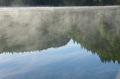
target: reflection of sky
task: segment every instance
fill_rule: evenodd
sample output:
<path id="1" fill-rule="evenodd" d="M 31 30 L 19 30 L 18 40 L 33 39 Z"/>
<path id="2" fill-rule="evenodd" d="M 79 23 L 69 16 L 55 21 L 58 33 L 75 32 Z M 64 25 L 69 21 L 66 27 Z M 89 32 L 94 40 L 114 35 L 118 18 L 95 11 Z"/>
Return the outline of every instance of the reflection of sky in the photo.
<path id="1" fill-rule="evenodd" d="M 75 43 L 71 40 L 66 46 L 54 49 L 55 48 L 50 48 L 46 50 L 44 50 L 40 52 L 36 51 L 37 52 L 30 52 L 15 54 L 1 54 L 0 57 L 0 79 L 114 79 L 119 69 L 119 66 L 116 62 L 115 64 L 111 63 L 102 63 L 97 55 L 93 55 L 89 52 L 88 52 L 84 49 L 81 48 L 80 45 L 79 45 Z"/>

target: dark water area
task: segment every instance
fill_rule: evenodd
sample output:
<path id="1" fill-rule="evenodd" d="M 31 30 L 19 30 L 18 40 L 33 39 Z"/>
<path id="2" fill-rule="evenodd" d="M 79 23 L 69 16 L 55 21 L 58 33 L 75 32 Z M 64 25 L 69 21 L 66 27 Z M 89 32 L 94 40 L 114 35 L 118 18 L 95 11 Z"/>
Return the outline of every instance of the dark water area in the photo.
<path id="1" fill-rule="evenodd" d="M 0 79 L 119 79 L 120 77 L 120 6 L 106 6 L 104 7 L 48 7 L 25 7 L 27 8 L 22 7 L 16 8 L 18 7 L 12 8 L 0 8 Z"/>

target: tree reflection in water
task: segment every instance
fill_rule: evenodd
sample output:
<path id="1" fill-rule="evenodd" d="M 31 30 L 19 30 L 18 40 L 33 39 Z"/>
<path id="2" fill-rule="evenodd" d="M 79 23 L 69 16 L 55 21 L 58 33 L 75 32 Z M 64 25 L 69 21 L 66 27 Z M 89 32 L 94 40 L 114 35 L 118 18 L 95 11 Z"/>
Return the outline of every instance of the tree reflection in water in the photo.
<path id="1" fill-rule="evenodd" d="M 65 45 L 70 41 L 68 40 L 72 39 L 82 46 L 84 48 L 89 51 L 90 51 L 94 54 L 97 54 L 100 58 L 102 62 L 109 62 L 114 61 L 112 62 L 118 61 L 119 64 L 120 62 L 120 26 L 119 28 L 120 22 L 120 12 L 119 7 L 115 7 L 111 8 L 112 7 L 107 7 L 101 8 L 103 7 L 99 7 L 95 8 L 90 8 L 92 9 L 84 8 L 76 8 L 78 9 L 72 8 L 68 8 L 64 9 L 58 8 L 36 9 L 9 9 L 5 12 L 4 9 L 1 10 L 0 15 L 0 23 L 2 27 L 0 27 L 0 35 L 1 33 L 0 40 L 0 52 L 3 53 L 7 52 L 11 53 L 18 52 L 34 51 L 39 50 L 39 51 L 44 50 L 48 48 L 55 47 L 53 48 L 60 47 Z"/>

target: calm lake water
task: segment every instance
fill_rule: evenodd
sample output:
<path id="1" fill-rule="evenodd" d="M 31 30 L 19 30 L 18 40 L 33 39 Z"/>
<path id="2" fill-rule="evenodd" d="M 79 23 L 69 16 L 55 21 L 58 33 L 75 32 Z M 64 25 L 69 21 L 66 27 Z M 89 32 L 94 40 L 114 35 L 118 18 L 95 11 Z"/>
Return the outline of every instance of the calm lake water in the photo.
<path id="1" fill-rule="evenodd" d="M 116 6 L 106 6 L 104 7 L 48 7 L 29 7 L 23 8 L 25 7 L 17 8 L 0 8 L 0 79 L 120 79 L 120 7 Z"/>

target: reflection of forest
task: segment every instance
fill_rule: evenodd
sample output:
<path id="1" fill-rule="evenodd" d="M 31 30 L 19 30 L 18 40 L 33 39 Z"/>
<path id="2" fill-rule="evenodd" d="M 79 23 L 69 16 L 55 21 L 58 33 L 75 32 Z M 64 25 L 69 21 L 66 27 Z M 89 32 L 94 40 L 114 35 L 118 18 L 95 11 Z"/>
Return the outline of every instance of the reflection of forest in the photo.
<path id="1" fill-rule="evenodd" d="M 70 41 L 68 40 L 72 39 L 78 43 L 82 45 L 81 46 L 94 54 L 100 55 L 99 56 L 102 62 L 118 61 L 120 64 L 120 15 L 120 11 L 116 8 L 110 8 L 100 7 L 98 8 L 76 8 L 78 9 L 73 8 L 69 8 L 63 9 L 59 8 L 53 9 L 40 10 L 34 9 L 36 11 L 32 12 L 31 8 L 27 11 L 22 12 L 21 10 L 12 10 L 7 13 L 1 12 L 0 15 L 0 25 L 1 23 L 0 32 L 0 51 L 1 53 L 6 52 L 24 52 L 29 51 L 44 50 L 48 48 L 55 47 L 53 48 L 60 47 L 65 45 Z"/>
<path id="2" fill-rule="evenodd" d="M 92 21 L 90 16 L 84 18 L 88 18 L 85 20 L 86 19 L 82 19 L 88 24 L 84 26 L 80 25 L 80 27 L 76 26 L 72 28 L 74 29 L 72 31 L 68 33 L 69 38 L 71 38 L 78 43 L 82 45 L 81 46 L 89 51 L 90 51 L 94 54 L 100 55 L 99 56 L 102 62 L 109 62 L 114 61 L 112 62 L 118 61 L 119 64 L 120 62 L 120 26 L 119 28 L 120 24 L 120 11 L 117 10 L 113 11 L 107 11 L 95 14 L 95 16 L 92 16 L 93 18 L 92 17 Z"/>

